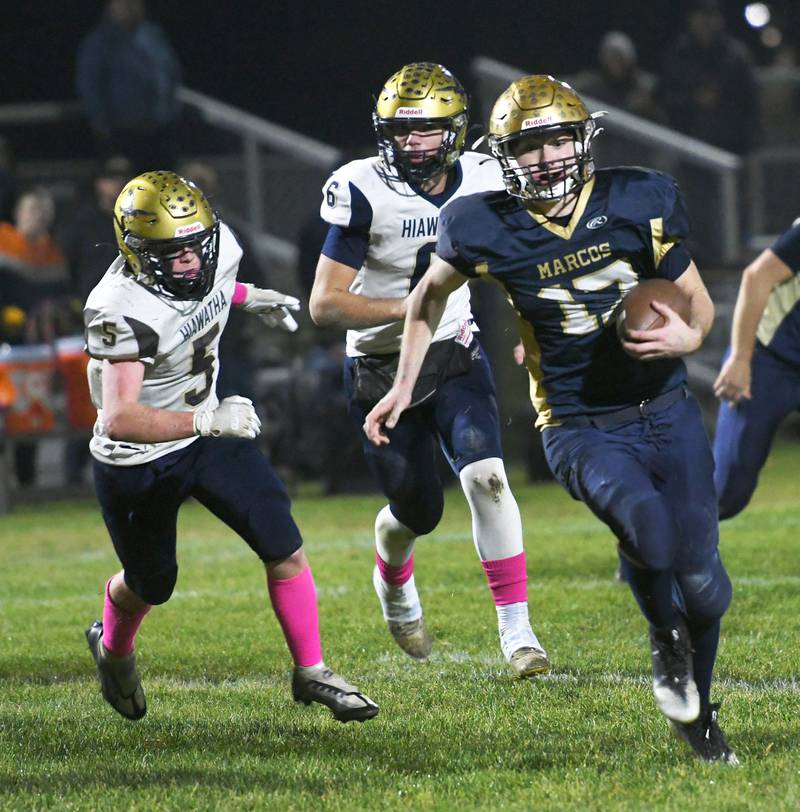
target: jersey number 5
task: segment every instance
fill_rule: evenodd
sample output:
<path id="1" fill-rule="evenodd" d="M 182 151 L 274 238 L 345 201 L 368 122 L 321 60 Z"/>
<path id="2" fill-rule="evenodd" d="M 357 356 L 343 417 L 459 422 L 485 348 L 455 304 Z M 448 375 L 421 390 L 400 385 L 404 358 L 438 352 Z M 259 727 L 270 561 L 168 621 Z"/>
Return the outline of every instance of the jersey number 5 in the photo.
<path id="1" fill-rule="evenodd" d="M 191 406 L 196 406 L 206 399 L 212 387 L 215 355 L 207 350 L 208 345 L 216 338 L 220 331 L 219 324 L 215 323 L 208 331 L 197 338 L 192 343 L 193 348 L 192 363 L 190 374 L 193 376 L 205 373 L 205 386 L 201 389 L 196 389 L 186 393 L 184 398 L 186 403 Z"/>

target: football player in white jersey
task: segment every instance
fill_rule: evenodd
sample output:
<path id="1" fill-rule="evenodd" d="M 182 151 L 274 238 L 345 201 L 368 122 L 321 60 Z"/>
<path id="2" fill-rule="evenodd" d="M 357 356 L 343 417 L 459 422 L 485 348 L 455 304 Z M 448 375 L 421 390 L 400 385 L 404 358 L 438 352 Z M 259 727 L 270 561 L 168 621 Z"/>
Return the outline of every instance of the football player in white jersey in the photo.
<path id="1" fill-rule="evenodd" d="M 131 180 L 120 193 L 114 211 L 114 223 L 120 254 L 88 297 L 84 312 L 91 392 L 98 414 L 91 443 L 96 491 L 122 570 L 107 581 L 102 622 L 96 621 L 86 632 L 105 700 L 125 718 L 140 719 L 146 712 L 145 698 L 135 663 L 134 637 L 147 611 L 169 599 L 177 579 L 176 524 L 179 505 L 192 495 L 241 536 L 265 564 L 270 598 L 294 662 L 292 689 L 295 700 L 325 704 L 341 722 L 375 717 L 379 706 L 324 665 L 322 658 L 314 581 L 302 547 L 302 537 L 291 516 L 289 498 L 267 459 L 251 441 L 259 433 L 260 423 L 250 400 L 236 396 L 218 401 L 215 391 L 218 369 L 218 344 L 232 305 L 260 315 L 267 324 L 293 331 L 297 325 L 289 311 L 300 307 L 295 298 L 235 281 L 241 250 L 230 228 L 220 221 L 197 186 L 172 172 L 150 171 Z"/>
<path id="2" fill-rule="evenodd" d="M 377 100 L 372 119 L 380 155 L 351 162 L 334 172 L 324 187 L 321 215 L 330 225 L 317 268 L 309 305 L 316 324 L 348 328 L 345 380 L 350 412 L 358 431 L 371 407 L 391 388 L 400 347 L 406 298 L 428 267 L 435 249 L 440 210 L 448 201 L 473 193 L 504 188 L 499 168 L 488 156 L 464 151 L 468 119 L 468 99 L 458 80 L 442 65 L 423 62 L 406 65 L 388 79 Z M 528 677 L 549 670 L 548 658 L 529 623 L 526 566 L 519 509 L 508 485 L 503 461 L 492 371 L 474 332 L 467 286 L 450 297 L 410 408 L 393 432 L 391 446 L 376 448 L 359 432 L 366 458 L 388 501 L 375 521 L 376 559 L 373 581 L 390 633 L 406 654 L 425 660 L 433 650 L 414 580 L 413 553 L 416 537 L 432 532 L 443 514 L 443 491 L 434 463 L 435 445 L 440 445 L 462 485 L 472 513 L 473 537 L 496 605 L 502 652 L 517 677 Z"/>

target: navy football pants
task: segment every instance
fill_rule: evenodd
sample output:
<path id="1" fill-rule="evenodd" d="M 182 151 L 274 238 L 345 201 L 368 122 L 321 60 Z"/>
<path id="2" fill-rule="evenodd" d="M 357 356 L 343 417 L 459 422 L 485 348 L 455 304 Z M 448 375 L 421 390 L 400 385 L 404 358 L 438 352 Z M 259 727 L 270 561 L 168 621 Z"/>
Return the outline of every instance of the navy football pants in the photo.
<path id="1" fill-rule="evenodd" d="M 494 382 L 490 366 L 477 339 L 472 344 L 473 361 L 469 372 L 454 377 L 441 384 L 434 395 L 423 403 L 404 412 L 393 430 L 389 431 L 390 444 L 376 447 L 368 440 L 362 429 L 364 419 L 374 404 L 355 400 L 353 396 L 353 358 L 346 358 L 344 372 L 345 389 L 349 400 L 349 413 L 357 429 L 368 465 L 388 500 L 394 517 L 419 536 L 429 533 L 437 526 L 443 511 L 443 491 L 436 465 L 434 446 L 438 443 L 456 474 L 469 464 L 487 458 L 503 458 Z"/>
<path id="2" fill-rule="evenodd" d="M 302 538 L 290 512 L 290 499 L 268 460 L 252 441 L 241 439 L 200 437 L 188 446 L 147 463 L 126 467 L 94 462 L 95 488 L 114 547 L 125 571 L 125 583 L 141 598 L 149 604 L 162 604 L 170 597 L 177 579 L 176 532 L 178 508 L 189 497 L 195 498 L 244 539 L 263 562 L 283 560 L 301 547 Z"/>
<path id="3" fill-rule="evenodd" d="M 780 424 L 792 411 L 800 409 L 800 368 L 782 361 L 761 345 L 757 345 L 752 359 L 751 398 L 736 405 L 721 403 L 718 415 L 714 446 L 714 454 L 716 462 L 715 483 L 718 496 L 720 518 L 725 519 L 736 515 L 748 504 L 756 487 L 759 474 L 765 463 L 776 432 Z"/>
<path id="4" fill-rule="evenodd" d="M 640 569 L 652 571 L 674 571 L 675 600 L 686 613 L 691 626 L 703 626 L 721 617 L 731 598 L 730 582 L 718 554 L 718 530 L 712 456 L 697 401 L 690 395 L 662 411 L 609 428 L 597 429 L 582 418 L 543 431 L 545 454 L 555 476 L 574 498 L 584 502 L 616 535 L 622 555 Z"/>

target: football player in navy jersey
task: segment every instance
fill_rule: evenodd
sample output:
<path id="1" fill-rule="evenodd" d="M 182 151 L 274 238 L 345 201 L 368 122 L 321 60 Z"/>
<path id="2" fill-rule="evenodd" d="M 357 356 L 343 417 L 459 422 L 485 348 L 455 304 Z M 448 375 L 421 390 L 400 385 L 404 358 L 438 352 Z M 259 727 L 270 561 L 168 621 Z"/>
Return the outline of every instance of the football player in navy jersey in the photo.
<path id="1" fill-rule="evenodd" d="M 197 186 L 172 172 L 154 171 L 137 176 L 123 187 L 113 211 L 119 255 L 89 296 L 84 312 L 91 395 L 98 412 L 90 448 L 94 461 L 95 486 L 102 513 L 122 568 L 106 583 L 102 622 L 96 621 L 86 632 L 105 700 L 120 714 L 133 721 L 146 715 L 145 696 L 136 666 L 134 641 L 140 625 L 152 606 L 168 601 L 177 581 L 176 525 L 179 506 L 193 496 L 242 537 L 265 566 L 269 596 L 294 661 L 292 689 L 295 700 L 325 704 L 339 721 L 362 721 L 378 714 L 378 705 L 324 665 L 320 643 L 315 586 L 285 489 L 266 458 L 252 441 L 261 425 L 250 400 L 237 396 L 217 400 L 218 345 L 232 305 L 260 316 L 268 325 L 293 331 L 298 326 L 289 312 L 300 307 L 296 298 L 235 281 L 242 251 L 232 231 L 216 215 Z"/>
<path id="2" fill-rule="evenodd" d="M 469 194 L 504 188 L 499 166 L 490 156 L 464 151 L 468 117 L 467 97 L 459 82 L 446 68 L 434 63 L 410 63 L 391 76 L 379 94 L 373 116 L 379 156 L 350 162 L 333 173 L 324 188 L 320 215 L 331 225 L 318 263 L 309 309 L 317 325 L 347 328 L 347 355 L 344 374 L 350 414 L 359 430 L 367 413 L 391 386 L 399 354 L 406 297 L 432 261 L 442 208 Z M 417 537 L 432 532 L 443 512 L 443 491 L 433 459 L 439 444 L 460 481 L 472 513 L 474 541 L 495 601 L 502 651 L 515 676 L 528 677 L 548 670 L 548 659 L 529 623 L 526 567 L 519 510 L 505 475 L 493 376 L 472 324 L 469 288 L 463 287 L 449 297 L 412 405 L 394 430 L 392 448 L 376 448 L 359 432 L 368 463 L 388 500 L 375 522 L 376 558 L 373 581 L 390 633 L 405 652 L 418 659 L 428 658 L 432 648 L 414 578 L 414 546 Z"/>
<path id="3" fill-rule="evenodd" d="M 716 465 L 715 475 L 721 519 L 731 518 L 744 509 L 751 497 L 778 427 L 788 414 L 800 408 L 800 219 L 769 248 L 765 250 L 744 270 L 733 317 L 730 346 L 715 384 L 715 393 L 722 401 L 719 411 L 714 446 Z"/>
<path id="4" fill-rule="evenodd" d="M 391 447 L 393 429 L 410 400 L 413 385 L 447 297 L 472 277 L 490 276 L 503 285 L 517 313 L 530 376 L 531 393 L 550 469 L 573 497 L 583 502 L 614 531 L 625 576 L 650 627 L 655 702 L 681 737 L 705 760 L 737 761 L 719 727 L 710 692 L 721 618 L 731 599 L 731 584 L 719 556 L 713 460 L 698 405 L 686 386 L 686 368 L 680 357 L 698 349 L 713 320 L 713 306 L 693 261 L 682 244 L 688 225 L 683 200 L 672 178 L 640 168 L 594 169 L 591 145 L 598 128 L 579 96 L 568 85 L 541 74 L 515 81 L 497 100 L 490 119 L 489 143 L 503 170 L 506 191 L 479 193 L 453 202 L 442 214 L 435 261 L 409 298 L 399 369 L 392 390 L 367 417 L 364 430 L 375 445 Z M 655 277 L 673 279 L 690 300 L 688 323 L 660 302 L 651 305 L 666 321 L 658 330 L 629 332 L 620 341 L 613 322 L 623 295 L 637 281 Z"/>

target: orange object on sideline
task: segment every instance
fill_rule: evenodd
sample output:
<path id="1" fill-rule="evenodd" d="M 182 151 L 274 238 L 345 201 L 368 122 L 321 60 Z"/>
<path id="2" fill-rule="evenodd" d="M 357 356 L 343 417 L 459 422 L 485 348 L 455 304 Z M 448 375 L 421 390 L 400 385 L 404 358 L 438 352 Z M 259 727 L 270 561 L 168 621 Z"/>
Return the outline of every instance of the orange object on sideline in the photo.
<path id="1" fill-rule="evenodd" d="M 13 403 L 16 397 L 16 389 L 11 376 L 7 370 L 0 368 L 0 410 L 8 409 Z"/>
<path id="2" fill-rule="evenodd" d="M 16 394 L 5 415 L 5 430 L 7 434 L 30 433 L 45 433 L 52 430 L 56 422 L 53 389 L 53 380 L 55 369 L 55 360 L 52 348 L 46 344 L 6 348 L 0 355 L 0 375 L 10 376 Z"/>
<path id="3" fill-rule="evenodd" d="M 57 339 L 55 343 L 57 369 L 61 374 L 66 395 L 66 415 L 70 427 L 78 429 L 92 429 L 98 412 L 90 400 L 87 378 L 88 355 L 84 352 L 84 340 L 82 336 Z"/>

